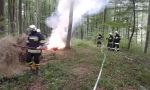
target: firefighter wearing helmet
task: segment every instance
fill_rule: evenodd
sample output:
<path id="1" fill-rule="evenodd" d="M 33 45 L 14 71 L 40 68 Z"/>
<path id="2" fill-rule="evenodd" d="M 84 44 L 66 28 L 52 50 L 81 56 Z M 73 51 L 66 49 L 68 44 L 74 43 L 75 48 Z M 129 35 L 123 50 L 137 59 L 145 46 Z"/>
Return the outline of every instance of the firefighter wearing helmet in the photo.
<path id="1" fill-rule="evenodd" d="M 26 42 L 27 47 L 29 47 L 27 50 L 27 63 L 30 67 L 32 71 L 33 69 L 34 73 L 38 74 L 40 63 L 39 65 L 40 61 L 40 57 L 42 52 L 42 49 L 41 49 L 45 42 L 45 40 L 44 36 L 40 33 L 37 32 L 37 29 L 35 25 L 30 25 L 28 29 L 29 30 L 29 34 Z"/>
<path id="2" fill-rule="evenodd" d="M 119 48 L 119 44 L 121 39 L 119 34 L 118 31 L 115 31 L 114 42 L 113 49 L 117 51 L 121 50 Z"/>
<path id="3" fill-rule="evenodd" d="M 109 40 L 108 41 L 108 45 L 107 43 L 108 50 L 112 50 L 113 48 L 113 41 L 114 37 L 113 37 L 112 33 L 109 33 L 109 37 L 105 39 Z"/>
<path id="4" fill-rule="evenodd" d="M 35 25 L 31 25 L 27 28 L 26 32 L 28 36 L 32 31 L 38 30 L 37 29 Z"/>
<path id="5" fill-rule="evenodd" d="M 97 47 L 101 47 L 102 43 L 103 36 L 101 35 L 103 34 L 98 34 L 97 39 Z"/>

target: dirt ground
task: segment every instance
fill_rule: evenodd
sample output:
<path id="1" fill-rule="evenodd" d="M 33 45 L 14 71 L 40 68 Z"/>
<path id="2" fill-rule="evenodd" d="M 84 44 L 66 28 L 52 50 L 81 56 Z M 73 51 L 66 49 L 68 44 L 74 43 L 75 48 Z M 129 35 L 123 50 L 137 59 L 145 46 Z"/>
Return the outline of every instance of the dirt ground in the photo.
<path id="1" fill-rule="evenodd" d="M 27 88 L 27 90 L 47 90 L 47 88 L 43 83 L 43 82 L 42 78 L 38 77 L 35 81 L 31 82 Z"/>

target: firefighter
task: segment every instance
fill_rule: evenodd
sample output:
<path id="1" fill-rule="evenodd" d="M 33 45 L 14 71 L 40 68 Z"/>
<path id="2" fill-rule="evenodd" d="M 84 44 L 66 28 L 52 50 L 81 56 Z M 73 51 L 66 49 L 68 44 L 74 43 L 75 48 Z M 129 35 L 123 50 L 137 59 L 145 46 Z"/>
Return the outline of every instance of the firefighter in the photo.
<path id="1" fill-rule="evenodd" d="M 112 33 L 109 33 L 109 37 L 105 39 L 109 40 L 108 41 L 108 45 L 107 43 L 108 50 L 113 50 L 113 41 L 114 37 L 113 37 Z"/>
<path id="2" fill-rule="evenodd" d="M 40 57 L 42 52 L 42 48 L 44 44 L 45 41 L 43 40 L 45 40 L 43 35 L 42 34 L 37 32 L 37 29 L 35 25 L 30 25 L 29 28 L 30 33 L 29 33 L 26 44 L 28 46 L 26 47 L 30 47 L 27 49 L 27 64 L 32 68 L 30 69 L 34 71 L 34 73 L 38 74 L 40 63 L 39 65 L 40 61 Z"/>
<path id="3" fill-rule="evenodd" d="M 102 43 L 102 39 L 103 37 L 100 33 L 97 38 L 97 47 L 101 47 Z"/>
<path id="4" fill-rule="evenodd" d="M 118 31 L 115 31 L 114 41 L 114 45 L 113 46 L 114 50 L 119 51 L 120 51 L 119 46 L 119 44 L 121 39 L 119 34 Z"/>

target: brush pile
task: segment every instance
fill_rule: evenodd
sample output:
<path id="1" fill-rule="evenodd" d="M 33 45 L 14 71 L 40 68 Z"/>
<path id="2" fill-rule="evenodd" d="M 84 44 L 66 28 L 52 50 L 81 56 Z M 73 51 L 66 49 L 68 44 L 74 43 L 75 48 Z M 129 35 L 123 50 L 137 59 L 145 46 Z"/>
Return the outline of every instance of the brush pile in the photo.
<path id="1" fill-rule="evenodd" d="M 9 36 L 5 37 L 1 39 L 0 40 L 0 74 L 6 76 L 10 76 L 15 74 L 19 74 L 24 68 L 25 70 L 24 64 L 23 66 L 21 62 L 20 61 L 20 60 L 25 53 L 26 50 L 24 49 L 13 46 L 13 44 L 23 45 L 24 47 L 26 40 L 26 36 L 24 35 L 20 35 L 22 36 L 15 36 L 17 37 Z"/>

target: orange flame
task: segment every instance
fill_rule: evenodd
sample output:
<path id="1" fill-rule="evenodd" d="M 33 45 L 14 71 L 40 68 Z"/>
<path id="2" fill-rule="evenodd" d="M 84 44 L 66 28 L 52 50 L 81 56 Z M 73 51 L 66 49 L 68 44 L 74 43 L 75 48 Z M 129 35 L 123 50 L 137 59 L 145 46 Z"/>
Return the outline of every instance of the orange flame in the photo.
<path id="1" fill-rule="evenodd" d="M 50 37 L 48 43 L 47 47 L 48 49 L 49 50 L 54 48 L 61 49 L 65 48 L 65 42 L 62 40 L 63 39 L 59 37 L 62 35 L 54 35 L 53 33 L 53 37 Z"/>
<path id="2" fill-rule="evenodd" d="M 56 49 L 61 49 L 65 48 L 65 44 L 63 43 L 58 43 L 60 44 L 56 43 L 58 44 L 53 45 L 55 44 L 48 44 L 47 47 L 48 50 L 52 50 L 56 51 Z"/>
<path id="3" fill-rule="evenodd" d="M 49 48 L 47 49 L 51 49 L 56 48 L 61 49 L 65 48 L 66 43 L 64 42 L 66 42 L 67 30 L 65 32 L 65 27 L 67 27 L 66 23 L 63 23 L 63 24 L 60 24 L 59 27 L 55 28 L 57 29 L 52 30 L 52 33 L 50 37 L 49 38 L 47 47 Z M 62 25 L 64 24 L 65 24 L 66 25 Z"/>

